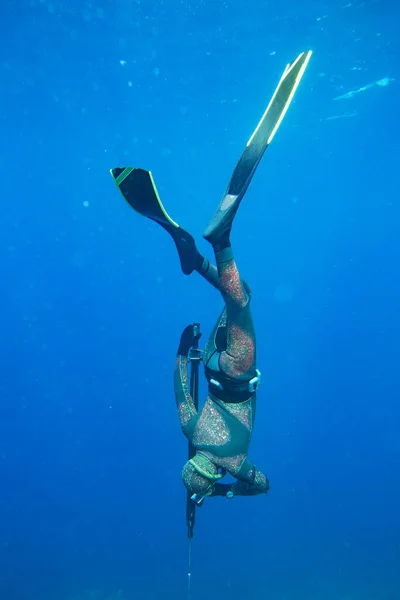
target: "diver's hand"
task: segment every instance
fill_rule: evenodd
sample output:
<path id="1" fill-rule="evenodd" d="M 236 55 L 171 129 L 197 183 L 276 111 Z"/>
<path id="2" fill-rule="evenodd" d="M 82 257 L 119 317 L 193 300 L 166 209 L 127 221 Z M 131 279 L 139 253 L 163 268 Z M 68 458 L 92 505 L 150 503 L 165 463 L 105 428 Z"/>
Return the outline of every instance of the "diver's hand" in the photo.
<path id="1" fill-rule="evenodd" d="M 178 355 L 184 356 L 188 356 L 189 351 L 193 346 L 197 345 L 198 341 L 201 336 L 200 328 L 199 324 L 195 323 L 185 327 L 182 333 L 178 350 Z"/>

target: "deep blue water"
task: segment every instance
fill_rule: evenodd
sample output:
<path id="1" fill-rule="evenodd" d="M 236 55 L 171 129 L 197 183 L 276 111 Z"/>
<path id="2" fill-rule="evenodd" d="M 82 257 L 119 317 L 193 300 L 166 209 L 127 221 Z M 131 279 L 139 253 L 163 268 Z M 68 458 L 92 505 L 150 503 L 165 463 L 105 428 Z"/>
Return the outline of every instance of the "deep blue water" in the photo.
<path id="1" fill-rule="evenodd" d="M 233 240 L 239 267 L 251 285 L 263 384 L 259 391 L 257 422 L 250 456 L 271 478 L 271 491 L 267 497 L 208 501 L 198 514 L 192 552 L 192 599 L 301 600 L 400 600 L 400 395 L 399 158 L 398 83 L 400 7 L 392 0 L 304 2 L 293 0 L 98 1 L 2 0 L 0 30 L 0 198 L 2 213 L 0 247 L 1 288 L 0 469 L 0 599 L 9 600 L 187 599 L 187 546 L 183 488 L 179 476 L 188 451 L 178 423 L 172 388 L 172 370 L 180 332 L 187 323 L 200 320 L 205 337 L 221 307 L 221 298 L 196 275 L 183 277 L 173 244 L 163 229 L 135 214 L 122 200 L 108 172 L 111 167 L 128 164 L 152 170 L 163 201 L 171 215 L 198 238 L 201 250 L 210 253 L 201 235 L 222 194 L 231 173 L 287 62 L 308 47 L 315 51 L 294 102 L 256 174 L 234 226 Z M 359 89 L 351 98 L 333 99 Z"/>

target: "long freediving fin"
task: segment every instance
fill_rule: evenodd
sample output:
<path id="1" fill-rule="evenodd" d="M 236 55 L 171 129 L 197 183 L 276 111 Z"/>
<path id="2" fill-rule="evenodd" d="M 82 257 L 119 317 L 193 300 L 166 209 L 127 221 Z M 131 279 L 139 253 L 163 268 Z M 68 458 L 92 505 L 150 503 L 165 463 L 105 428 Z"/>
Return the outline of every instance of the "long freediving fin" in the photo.
<path id="1" fill-rule="evenodd" d="M 128 167 L 110 169 L 110 172 L 116 184 L 127 203 L 138 213 L 160 224 L 171 236 L 175 243 L 179 256 L 183 273 L 187 275 L 191 274 L 201 263 L 202 258 L 198 251 L 193 237 L 176 223 L 168 214 L 163 205 L 159 195 L 151 172 L 143 169 Z"/>
<path id="2" fill-rule="evenodd" d="M 162 203 L 159 195 L 151 172 L 139 168 L 125 167 L 111 169 L 111 173 L 124 198 L 133 209 L 142 215 L 151 219 L 163 226 L 172 226 L 179 229 L 179 226 L 167 213 Z"/>
<path id="3" fill-rule="evenodd" d="M 266 149 L 273 139 L 289 107 L 311 57 L 312 52 L 309 50 L 300 54 L 284 71 L 272 97 L 262 117 L 247 144 L 233 172 L 224 195 L 214 215 L 204 233 L 203 237 L 212 243 L 225 231 L 231 226 L 233 218 L 246 191 L 252 179 L 258 165 Z"/>

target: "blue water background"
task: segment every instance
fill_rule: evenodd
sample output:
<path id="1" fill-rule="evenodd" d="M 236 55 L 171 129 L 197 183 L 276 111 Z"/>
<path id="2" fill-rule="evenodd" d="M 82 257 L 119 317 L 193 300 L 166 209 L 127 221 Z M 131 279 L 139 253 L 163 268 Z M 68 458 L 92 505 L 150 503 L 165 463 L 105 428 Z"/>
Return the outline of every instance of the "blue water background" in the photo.
<path id="1" fill-rule="evenodd" d="M 192 551 L 192 599 L 301 600 L 398 600 L 400 596 L 400 396 L 399 159 L 398 80 L 400 7 L 392 1 L 301 2 L 285 0 L 219 1 L 72 1 L 3 0 L 1 7 L 0 64 L 1 341 L 0 380 L 0 598 L 6 600 L 66 600 L 70 598 L 187 599 L 187 544 L 184 514 L 185 493 L 179 477 L 187 452 L 175 409 L 171 377 L 180 330 L 189 322 L 200 321 L 205 337 L 221 307 L 221 298 L 195 274 L 187 279 L 181 274 L 174 246 L 163 229 L 135 214 L 122 200 L 108 172 L 112 166 L 134 165 L 152 170 L 164 204 L 172 216 L 198 239 L 201 250 L 210 253 L 201 235 L 220 198 L 231 173 L 287 62 L 309 47 L 315 52 L 296 98 L 257 173 L 234 225 L 233 242 L 239 267 L 251 285 L 263 379 L 250 458 L 270 475 L 271 493 L 265 498 L 208 501 L 198 515 Z M 347 100 L 332 98 L 366 87 Z"/>

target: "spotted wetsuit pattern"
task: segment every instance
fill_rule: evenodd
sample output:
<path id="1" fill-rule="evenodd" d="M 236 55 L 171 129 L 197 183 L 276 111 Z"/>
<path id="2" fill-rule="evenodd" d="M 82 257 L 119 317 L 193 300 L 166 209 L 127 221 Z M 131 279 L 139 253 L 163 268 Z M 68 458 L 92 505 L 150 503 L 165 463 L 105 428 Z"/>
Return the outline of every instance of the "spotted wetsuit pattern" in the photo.
<path id="1" fill-rule="evenodd" d="M 246 378 L 254 373 L 256 357 L 255 338 L 255 332 L 250 310 L 250 298 L 244 288 L 235 261 L 231 261 L 218 265 L 218 269 L 221 292 L 225 302 L 227 315 L 227 346 L 226 351 L 222 352 L 219 359 L 219 365 L 223 373 L 229 377 L 236 378 Z"/>

